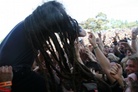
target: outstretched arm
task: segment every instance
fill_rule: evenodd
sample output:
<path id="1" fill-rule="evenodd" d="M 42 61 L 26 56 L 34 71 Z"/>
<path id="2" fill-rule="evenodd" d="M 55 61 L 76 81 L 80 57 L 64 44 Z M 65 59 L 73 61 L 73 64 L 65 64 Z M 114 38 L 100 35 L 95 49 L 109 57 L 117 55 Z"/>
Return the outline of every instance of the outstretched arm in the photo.
<path id="1" fill-rule="evenodd" d="M 102 36 L 101 31 L 99 34 L 98 32 L 98 37 L 100 38 L 97 38 L 98 42 L 97 43 L 99 46 L 102 52 L 103 52 L 104 48 L 104 45 L 102 40 Z"/>
<path id="2" fill-rule="evenodd" d="M 101 50 L 99 48 L 96 43 L 96 39 L 93 33 L 89 33 L 89 38 L 88 38 L 90 43 L 91 43 L 94 49 L 95 54 L 98 61 L 100 65 L 108 77 L 111 82 L 111 83 L 115 82 L 115 80 L 110 74 L 110 62 L 105 56 Z"/>
<path id="3" fill-rule="evenodd" d="M 132 30 L 132 39 L 131 42 L 132 40 L 131 45 L 133 50 L 137 52 L 137 34 L 138 28 L 136 28 Z"/>

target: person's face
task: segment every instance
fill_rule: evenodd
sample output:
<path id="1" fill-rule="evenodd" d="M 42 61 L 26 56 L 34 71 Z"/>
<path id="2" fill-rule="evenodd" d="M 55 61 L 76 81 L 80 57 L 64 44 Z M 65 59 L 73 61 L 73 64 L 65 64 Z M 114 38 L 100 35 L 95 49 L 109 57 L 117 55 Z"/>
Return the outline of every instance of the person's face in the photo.
<path id="1" fill-rule="evenodd" d="M 109 48 L 109 51 L 110 53 L 114 53 L 114 49 L 113 48 Z"/>
<path id="2" fill-rule="evenodd" d="M 125 47 L 120 41 L 119 43 L 119 49 L 120 51 L 124 51 Z"/>
<path id="3" fill-rule="evenodd" d="M 106 53 L 109 53 L 109 47 L 105 47 L 104 50 Z"/>
<path id="4" fill-rule="evenodd" d="M 126 55 L 129 56 L 132 54 L 130 50 L 127 50 Z"/>
<path id="5" fill-rule="evenodd" d="M 126 79 L 125 77 L 125 81 L 129 86 L 132 81 L 136 81 L 137 79 L 137 77 L 135 73 L 132 73 L 128 75 Z"/>
<path id="6" fill-rule="evenodd" d="M 125 70 L 128 76 L 130 73 L 133 73 L 138 71 L 138 64 L 131 60 L 127 60 Z"/>

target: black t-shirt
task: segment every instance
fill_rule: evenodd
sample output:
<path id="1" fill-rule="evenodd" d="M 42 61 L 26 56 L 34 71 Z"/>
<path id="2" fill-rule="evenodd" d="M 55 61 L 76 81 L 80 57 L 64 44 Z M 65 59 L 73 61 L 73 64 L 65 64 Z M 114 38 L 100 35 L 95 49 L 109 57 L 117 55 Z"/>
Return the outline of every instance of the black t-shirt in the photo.
<path id="1" fill-rule="evenodd" d="M 33 60 L 34 62 L 34 58 L 33 51 L 31 45 L 28 41 L 24 30 L 24 26 L 23 21 L 19 23 L 9 32 L 9 33 L 2 42 L 0 46 L 0 66 L 8 65 L 17 66 L 23 65 L 23 66 L 25 65 L 32 66 Z"/>

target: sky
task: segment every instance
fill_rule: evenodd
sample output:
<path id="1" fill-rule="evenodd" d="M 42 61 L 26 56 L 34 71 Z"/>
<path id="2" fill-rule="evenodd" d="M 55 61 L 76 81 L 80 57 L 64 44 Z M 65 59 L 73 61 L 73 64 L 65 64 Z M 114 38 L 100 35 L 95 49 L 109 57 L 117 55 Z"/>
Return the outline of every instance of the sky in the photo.
<path id="1" fill-rule="evenodd" d="M 134 21 L 138 20 L 138 12 L 137 14 L 138 8 L 138 0 L 56 0 L 59 1 L 63 4 L 66 9 L 67 13 L 77 20 L 79 22 L 85 21 L 85 20 L 89 18 L 94 17 L 100 12 L 102 12 L 106 14 L 108 19 L 117 19 L 130 21 Z M 1 0 L 0 5 L 0 40 L 4 38 L 17 23 L 21 21 L 30 14 L 32 13 L 32 12 L 37 6 L 42 4 L 42 0 Z M 44 0 L 46 1 L 48 0 Z"/>

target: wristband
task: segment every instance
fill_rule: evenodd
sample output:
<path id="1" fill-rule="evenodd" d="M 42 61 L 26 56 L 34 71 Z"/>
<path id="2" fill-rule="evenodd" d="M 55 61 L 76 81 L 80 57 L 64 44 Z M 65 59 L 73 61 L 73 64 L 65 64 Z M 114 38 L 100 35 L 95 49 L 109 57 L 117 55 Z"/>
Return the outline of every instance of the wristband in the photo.
<path id="1" fill-rule="evenodd" d="M 8 81 L 4 82 L 0 82 L 0 87 L 5 87 L 13 85 L 12 84 L 12 82 L 11 81 Z"/>
<path id="2" fill-rule="evenodd" d="M 98 49 L 98 46 L 94 46 L 93 49 L 94 51 L 97 47 Z"/>
<path id="3" fill-rule="evenodd" d="M 7 88 L 0 87 L 0 92 L 11 92 L 11 90 Z"/>

